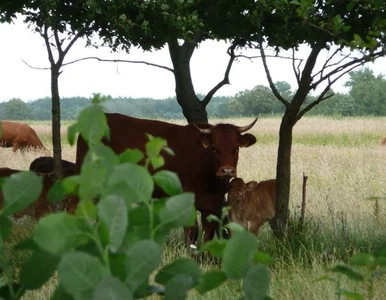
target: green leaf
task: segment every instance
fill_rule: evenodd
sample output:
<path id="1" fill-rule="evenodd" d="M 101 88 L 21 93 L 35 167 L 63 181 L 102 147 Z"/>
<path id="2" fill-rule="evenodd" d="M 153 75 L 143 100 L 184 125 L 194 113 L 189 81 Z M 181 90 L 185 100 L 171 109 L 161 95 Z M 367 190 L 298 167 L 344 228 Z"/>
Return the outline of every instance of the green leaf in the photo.
<path id="1" fill-rule="evenodd" d="M 136 164 L 140 162 L 144 157 L 143 153 L 138 149 L 127 149 L 119 155 L 119 162 L 122 163 L 129 163 Z"/>
<path id="2" fill-rule="evenodd" d="M 337 265 L 330 269 L 330 271 L 344 275 L 353 280 L 359 281 L 363 281 L 364 279 L 364 278 L 361 274 L 356 272 L 347 266 L 345 265 Z"/>
<path id="3" fill-rule="evenodd" d="M 234 233 L 239 232 L 245 231 L 245 228 L 239 224 L 234 222 L 229 222 L 231 223 L 226 224 L 224 227 L 229 229 L 233 231 Z"/>
<path id="4" fill-rule="evenodd" d="M 201 295 L 211 290 L 215 289 L 225 282 L 227 278 L 226 275 L 223 271 L 219 270 L 212 270 L 205 272 L 202 276 L 199 284 L 196 288 L 197 290 Z"/>
<path id="5" fill-rule="evenodd" d="M 198 284 L 201 274 L 201 269 L 197 266 L 196 262 L 190 259 L 184 258 L 179 258 L 170 264 L 163 267 L 157 274 L 155 278 L 155 281 L 160 284 L 166 285 L 173 278 L 179 275 L 183 274 L 191 278 L 192 286 L 194 286 Z"/>
<path id="6" fill-rule="evenodd" d="M 58 213 L 54 214 L 51 214 L 41 219 L 34 229 L 34 241 L 44 250 L 54 255 L 60 255 L 88 241 L 88 237 L 86 236 L 86 232 L 83 232 L 79 222 L 76 217 L 63 213 Z"/>
<path id="7" fill-rule="evenodd" d="M 11 231 L 13 223 L 12 222 L 9 218 L 4 216 L 0 216 L 0 248 L 3 246 L 5 241 L 9 235 Z"/>
<path id="8" fill-rule="evenodd" d="M 12 295 L 10 290 L 9 285 L 5 285 L 0 288 L 0 299 L 6 299 L 4 300 L 13 299 L 11 300 L 15 299 Z M 24 295 L 25 291 L 26 291 L 24 287 L 17 283 L 13 283 L 12 286 L 15 293 L 17 293 L 20 298 L 17 299 L 19 299 Z"/>
<path id="9" fill-rule="evenodd" d="M 80 178 L 79 183 L 79 196 L 82 201 L 90 201 L 97 197 L 102 191 L 104 184 L 105 179 L 107 172 L 103 165 L 97 164 L 91 164 L 87 163 L 82 166 Z M 92 180 L 89 179 L 92 178 Z"/>
<path id="10" fill-rule="evenodd" d="M 54 256 L 44 251 L 36 251 L 38 252 L 33 252 L 31 256 L 26 260 L 22 267 L 20 274 L 20 283 L 27 289 L 38 289 L 52 277 L 59 263 L 60 259 L 58 256 Z"/>
<path id="11" fill-rule="evenodd" d="M 201 247 L 200 252 L 204 252 L 207 251 L 216 257 L 221 258 L 228 243 L 228 240 L 224 240 L 224 239 L 221 240 L 215 239 L 212 240 L 206 243 Z"/>
<path id="12" fill-rule="evenodd" d="M 39 176 L 32 172 L 27 171 L 13 174 L 8 178 L 2 189 L 3 194 L 4 198 L 4 215 L 11 215 L 17 212 L 21 211 L 30 205 L 39 198 L 43 185 L 42 181 L 44 177 Z"/>
<path id="13" fill-rule="evenodd" d="M 158 186 L 165 192 L 169 195 L 172 196 L 182 193 L 182 185 L 177 174 L 173 172 L 166 170 L 161 170 L 154 174 L 153 178 L 157 186 Z"/>
<path id="14" fill-rule="evenodd" d="M 150 162 L 153 168 L 153 169 L 157 169 L 161 167 L 165 164 L 165 159 L 160 155 L 156 156 L 154 156 L 150 158 Z"/>
<path id="15" fill-rule="evenodd" d="M 351 263 L 354 265 L 366 266 L 373 265 L 375 262 L 375 258 L 373 254 L 369 253 L 361 253 L 363 254 L 358 254 L 352 257 L 351 259 Z"/>
<path id="16" fill-rule="evenodd" d="M 185 225 L 187 221 L 189 221 L 191 216 L 192 210 L 194 206 L 194 193 L 182 193 L 184 194 L 177 195 L 170 198 L 167 201 L 164 208 L 160 211 L 160 218 L 162 226 L 169 228 L 173 228 Z"/>
<path id="17" fill-rule="evenodd" d="M 77 204 L 77 206 L 75 212 L 75 216 L 86 219 L 91 219 L 96 220 L 97 216 L 97 211 L 96 206 L 93 201 L 87 200 L 89 201 L 83 201 Z"/>
<path id="18" fill-rule="evenodd" d="M 95 290 L 93 300 L 119 300 L 123 299 L 128 300 L 134 299 L 133 295 L 129 288 L 125 285 L 118 279 L 114 277 L 109 276 L 104 278 L 98 285 Z"/>
<path id="19" fill-rule="evenodd" d="M 95 145 L 100 142 L 103 137 L 109 138 L 109 128 L 107 124 L 107 120 L 104 112 L 101 106 L 96 105 L 92 105 L 84 108 L 80 113 L 78 119 L 77 125 L 77 129 L 89 146 Z"/>
<path id="20" fill-rule="evenodd" d="M 47 195 L 48 200 L 53 203 L 58 202 L 64 200 L 67 196 L 71 194 L 75 194 L 75 192 L 79 184 L 79 176 L 72 176 L 64 179 L 61 179 L 57 180 L 49 191 Z"/>
<path id="21" fill-rule="evenodd" d="M 193 285 L 192 278 L 185 274 L 178 274 L 178 275 L 174 277 L 169 281 L 166 283 L 165 288 L 165 297 L 162 299 L 169 300 L 181 300 L 186 299 L 187 294 L 186 296 L 187 291 L 193 287 Z"/>
<path id="22" fill-rule="evenodd" d="M 58 274 L 60 281 L 60 283 L 70 295 L 77 299 L 91 299 L 100 281 L 108 274 L 107 270 L 97 258 L 86 253 L 82 252 L 78 252 L 65 253 L 63 256 L 58 268 Z"/>
<path id="23" fill-rule="evenodd" d="M 108 180 L 108 190 L 106 195 L 111 194 L 117 194 L 121 195 L 125 200 L 128 206 L 132 203 L 145 202 L 149 201 L 151 199 L 154 187 L 154 183 L 150 174 L 144 167 L 129 163 L 125 163 L 117 166 L 113 169 L 113 173 L 111 174 Z M 119 194 L 116 190 L 116 187 L 119 187 Z"/>
<path id="24" fill-rule="evenodd" d="M 75 124 L 70 125 L 67 130 L 67 138 L 70 145 L 73 146 L 75 144 L 76 140 L 76 133 L 78 132 L 77 123 L 73 123 Z"/>
<path id="25" fill-rule="evenodd" d="M 163 148 L 167 146 L 167 142 L 165 139 L 158 137 L 152 137 L 151 135 L 147 134 L 147 135 L 149 139 L 145 146 L 147 156 L 150 158 L 158 156 Z"/>
<path id="26" fill-rule="evenodd" d="M 257 241 L 255 236 L 251 233 L 247 231 L 242 232 L 238 233 L 233 237 L 229 241 L 224 251 L 222 269 L 226 274 L 229 279 L 241 279 L 244 275 L 248 268 L 252 265 L 253 261 L 253 255 L 256 250 L 257 245 Z"/>
<path id="27" fill-rule="evenodd" d="M 266 265 L 274 264 L 275 262 L 275 261 L 271 255 L 261 252 L 257 252 L 255 253 L 254 254 L 254 262 L 256 263 L 260 263 Z"/>
<path id="28" fill-rule="evenodd" d="M 121 245 L 127 229 L 128 223 L 128 216 L 127 207 L 125 201 L 120 197 L 115 195 L 111 195 L 99 201 L 98 208 L 98 213 L 102 225 L 105 226 L 109 234 L 109 243 L 110 249 L 115 253 Z"/>
<path id="29" fill-rule="evenodd" d="M 119 160 L 117 156 L 113 150 L 109 147 L 103 144 L 99 144 L 97 145 L 92 147 L 87 153 L 85 157 L 83 162 L 82 167 L 88 164 L 99 165 L 100 165 L 105 169 L 107 173 L 110 173 L 115 166 L 119 164 Z"/>
<path id="30" fill-rule="evenodd" d="M 127 263 L 126 268 L 127 272 L 127 276 L 125 281 L 134 292 L 141 284 L 147 281 L 151 273 L 157 268 L 161 261 L 162 249 L 157 243 L 151 240 L 143 240 L 138 242 L 131 246 L 127 253 Z"/>
<path id="31" fill-rule="evenodd" d="M 263 265 L 260 264 L 250 267 L 243 278 L 243 290 L 244 296 L 246 300 L 262 300 L 266 299 L 269 293 L 270 287 L 270 274 L 267 268 Z"/>
<path id="32" fill-rule="evenodd" d="M 69 294 L 66 291 L 61 285 L 58 285 L 51 299 L 52 300 L 73 300 L 74 298 Z"/>

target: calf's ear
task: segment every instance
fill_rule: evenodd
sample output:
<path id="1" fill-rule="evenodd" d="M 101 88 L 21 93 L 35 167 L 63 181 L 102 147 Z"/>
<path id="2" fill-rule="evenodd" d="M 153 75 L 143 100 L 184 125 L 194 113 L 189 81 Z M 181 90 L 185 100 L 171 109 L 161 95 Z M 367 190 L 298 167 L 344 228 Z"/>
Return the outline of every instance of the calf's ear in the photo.
<path id="1" fill-rule="evenodd" d="M 239 139 L 240 147 L 248 147 L 256 143 L 256 139 L 254 135 L 247 133 L 248 134 L 241 135 Z"/>
<path id="2" fill-rule="evenodd" d="M 251 181 L 246 184 L 247 186 L 247 191 L 252 191 L 257 187 L 258 183 L 257 181 Z"/>

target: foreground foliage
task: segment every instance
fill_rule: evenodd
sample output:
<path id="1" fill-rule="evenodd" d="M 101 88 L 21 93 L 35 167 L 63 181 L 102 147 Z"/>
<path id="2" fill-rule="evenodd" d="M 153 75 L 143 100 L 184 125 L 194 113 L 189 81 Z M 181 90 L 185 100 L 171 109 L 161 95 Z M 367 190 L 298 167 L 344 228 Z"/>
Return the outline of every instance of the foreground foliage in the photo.
<path id="1" fill-rule="evenodd" d="M 67 195 L 77 194 L 80 200 L 74 216 L 63 212 L 47 215 L 37 223 L 30 238 L 24 239 L 8 251 L 30 250 L 31 254 L 23 264 L 17 277 L 7 258 L 6 242 L 13 225 L 8 216 L 22 210 L 36 200 L 42 188 L 41 178 L 31 172 L 23 172 L 13 175 L 2 183 L 5 202 L 0 214 L 0 256 L 5 284 L 0 290 L 0 297 L 7 299 L 20 299 L 27 290 L 40 289 L 57 271 L 59 282 L 52 299 L 125 299 L 142 298 L 152 294 L 162 295 L 166 299 L 184 299 L 190 289 L 194 289 L 203 294 L 218 287 L 228 280 L 242 280 L 244 299 L 264 299 L 269 293 L 270 274 L 265 265 L 259 262 L 272 262 L 267 256 L 257 252 L 257 243 L 253 234 L 241 230 L 230 240 L 214 240 L 204 246 L 200 253 L 207 251 L 221 260 L 221 268 L 204 272 L 200 269 L 195 261 L 187 258 L 178 258 L 160 268 L 163 245 L 171 229 L 194 224 L 196 215 L 193 193 L 184 193 L 177 175 L 167 170 L 158 170 L 165 163 L 160 151 L 168 155 L 174 154 L 163 139 L 149 136 L 145 155 L 136 149 L 128 149 L 118 156 L 100 142 L 103 137 L 109 138 L 109 130 L 99 99 L 95 96 L 93 105 L 86 108 L 80 113 L 77 123 L 70 127 L 68 137 L 71 144 L 75 143 L 75 135 L 78 131 L 89 144 L 90 149 L 86 157 L 80 174 L 58 181 L 47 195 L 52 202 L 61 201 Z M 152 199 L 152 194 L 156 185 L 170 196 L 160 199 Z M 154 275 L 155 284 L 150 284 L 149 279 Z M 237 230 L 236 224 L 228 224 L 233 230 Z M 150 167 L 156 171 L 153 175 L 148 171 Z M 136 164 L 144 160 L 145 166 Z"/>

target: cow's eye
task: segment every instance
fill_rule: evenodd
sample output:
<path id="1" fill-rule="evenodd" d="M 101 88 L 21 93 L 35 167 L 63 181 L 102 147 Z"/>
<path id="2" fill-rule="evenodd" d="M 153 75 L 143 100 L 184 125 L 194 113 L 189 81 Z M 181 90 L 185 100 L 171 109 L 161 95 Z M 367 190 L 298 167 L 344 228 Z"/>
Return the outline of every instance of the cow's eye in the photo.
<path id="1" fill-rule="evenodd" d="M 217 148 L 213 146 L 212 149 L 213 152 L 217 154 L 221 153 L 220 152 Z"/>
<path id="2" fill-rule="evenodd" d="M 237 147 L 232 151 L 235 153 L 237 153 L 239 151 L 239 147 Z"/>

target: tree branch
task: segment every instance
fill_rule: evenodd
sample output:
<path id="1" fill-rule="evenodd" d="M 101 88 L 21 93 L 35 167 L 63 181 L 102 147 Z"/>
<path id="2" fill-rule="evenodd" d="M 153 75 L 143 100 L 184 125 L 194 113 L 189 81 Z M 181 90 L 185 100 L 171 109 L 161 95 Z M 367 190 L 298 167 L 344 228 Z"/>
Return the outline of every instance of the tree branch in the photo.
<path id="1" fill-rule="evenodd" d="M 295 77 L 297 81 L 298 87 L 300 83 L 300 66 L 303 60 L 301 58 L 298 65 L 296 67 L 295 64 L 295 49 L 292 49 L 292 65 L 295 76 Z"/>
<path id="2" fill-rule="evenodd" d="M 201 102 L 204 107 L 206 107 L 212 98 L 215 93 L 223 86 L 230 83 L 229 78 L 230 71 L 233 63 L 236 57 L 234 53 L 235 47 L 236 49 L 236 44 L 234 44 L 228 48 L 227 52 L 230 57 L 228 63 L 224 76 L 223 80 L 218 83 L 215 87 L 213 87 Z"/>
<path id="3" fill-rule="evenodd" d="M 321 102 L 333 96 L 334 95 L 333 93 L 330 95 L 325 96 L 325 95 L 330 89 L 333 84 L 344 75 L 350 72 L 357 67 L 363 64 L 362 61 L 360 64 L 358 61 L 358 63 L 340 74 L 330 82 L 330 79 L 328 84 L 319 96 L 318 99 L 308 105 L 303 109 L 299 112 L 298 116 L 298 120 L 306 113 L 312 109 L 315 106 Z"/>
<path id="4" fill-rule="evenodd" d="M 386 53 L 383 49 L 379 51 L 361 58 L 357 58 L 340 66 L 339 66 L 325 75 L 320 77 L 320 79 L 312 84 L 312 88 L 315 89 L 320 83 L 334 75 L 349 67 L 353 65 L 358 64 L 358 66 L 363 64 L 370 59 L 382 56 Z M 346 74 L 347 72 L 346 71 L 342 74 Z"/>
<path id="5" fill-rule="evenodd" d="M 266 74 L 270 87 L 273 93 L 279 101 L 280 101 L 287 107 L 289 104 L 289 102 L 281 96 L 273 82 L 272 78 L 270 74 L 270 71 L 267 64 L 265 52 L 262 45 L 262 44 L 261 40 L 259 43 L 260 47 L 259 47 L 263 64 Z"/>
<path id="6" fill-rule="evenodd" d="M 83 58 L 77 59 L 76 60 L 63 64 L 63 66 L 65 66 L 81 61 L 88 60 L 92 59 L 97 60 L 101 62 L 115 62 L 134 63 L 138 63 L 156 67 L 167 70 L 173 73 L 174 73 L 174 70 L 171 68 L 165 66 L 152 63 L 144 61 L 134 61 L 130 60 L 112 59 L 102 59 L 98 57 L 87 57 Z"/>

